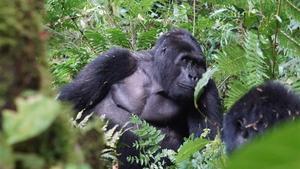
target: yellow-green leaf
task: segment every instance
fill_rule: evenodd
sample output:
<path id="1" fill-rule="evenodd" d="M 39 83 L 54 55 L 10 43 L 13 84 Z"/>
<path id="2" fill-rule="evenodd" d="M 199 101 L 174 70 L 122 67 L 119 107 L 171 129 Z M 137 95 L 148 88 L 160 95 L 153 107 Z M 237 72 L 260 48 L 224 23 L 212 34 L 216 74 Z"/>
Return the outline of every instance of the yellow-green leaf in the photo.
<path id="1" fill-rule="evenodd" d="M 197 101 L 198 101 L 200 97 L 203 92 L 204 86 L 206 86 L 209 81 L 214 73 L 217 71 L 217 68 L 211 68 L 213 69 L 208 69 L 202 76 L 202 77 L 197 83 L 196 88 L 195 86 L 194 97 L 194 104 L 197 109 L 198 109 Z"/>
<path id="2" fill-rule="evenodd" d="M 61 108 L 60 104 L 52 98 L 49 98 L 42 95 L 34 95 L 36 96 L 31 96 L 24 99 L 17 99 L 16 103 L 17 107 L 17 112 L 9 110 L 5 110 L 3 113 L 3 126 L 4 132 L 6 139 L 9 144 L 14 144 L 31 138 L 38 135 L 47 129 L 55 119 L 59 112 Z"/>
<path id="3" fill-rule="evenodd" d="M 186 141 L 180 148 L 177 155 L 176 156 L 176 164 L 178 164 L 183 161 L 186 160 L 187 160 L 196 152 L 203 148 L 209 141 L 200 137 L 195 139 Z"/>

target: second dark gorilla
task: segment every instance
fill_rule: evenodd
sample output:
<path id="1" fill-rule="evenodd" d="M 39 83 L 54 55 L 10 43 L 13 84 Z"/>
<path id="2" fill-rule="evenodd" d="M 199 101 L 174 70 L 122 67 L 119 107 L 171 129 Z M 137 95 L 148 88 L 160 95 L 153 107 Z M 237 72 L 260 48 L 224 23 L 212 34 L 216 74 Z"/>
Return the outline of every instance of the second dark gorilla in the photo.
<path id="1" fill-rule="evenodd" d="M 261 85 L 254 87 L 233 105 L 225 116 L 224 120 L 223 139 L 226 145 L 227 152 L 231 152 L 255 137 L 262 134 L 268 129 L 284 121 L 295 119 L 300 117 L 300 96 L 289 90 L 285 86 L 278 82 L 274 81 L 270 81 Z"/>
<path id="2" fill-rule="evenodd" d="M 62 100 L 71 101 L 78 112 L 82 110 L 84 115 L 94 112 L 99 115 L 104 115 L 110 121 L 112 125 L 123 125 L 129 121 L 132 114 L 136 114 L 141 118 L 160 129 L 166 136 L 162 144 L 163 148 L 177 149 L 183 141 L 183 138 L 188 136 L 193 133 L 198 136 L 202 133 L 204 128 L 209 128 L 211 131 L 208 137 L 213 138 L 221 127 L 222 115 L 219 111 L 219 100 L 217 88 L 213 80 L 209 81 L 199 101 L 199 105 L 201 113 L 196 110 L 193 103 L 193 98 L 194 88 L 198 80 L 206 70 L 206 64 L 204 56 L 198 43 L 195 39 L 189 32 L 182 30 L 174 30 L 161 36 L 153 49 L 146 51 L 132 52 L 125 49 L 115 48 L 101 55 L 85 67 L 73 81 L 62 89 L 59 98 Z M 122 143 L 129 144 L 129 147 L 125 147 L 120 150 L 122 163 L 126 163 L 126 156 L 132 152 L 131 144 L 135 139 L 131 132 L 127 132 L 121 139 Z M 134 168 L 128 165 L 123 167 Z"/>

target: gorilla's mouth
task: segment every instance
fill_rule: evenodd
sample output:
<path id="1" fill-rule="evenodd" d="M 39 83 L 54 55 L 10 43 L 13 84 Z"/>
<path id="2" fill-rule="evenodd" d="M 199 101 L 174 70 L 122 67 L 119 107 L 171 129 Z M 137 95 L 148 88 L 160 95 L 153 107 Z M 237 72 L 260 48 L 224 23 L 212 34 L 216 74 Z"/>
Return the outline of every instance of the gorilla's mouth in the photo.
<path id="1" fill-rule="evenodd" d="M 186 89 L 193 90 L 194 90 L 194 86 L 188 84 L 182 83 L 178 83 L 178 87 L 179 86 Z"/>

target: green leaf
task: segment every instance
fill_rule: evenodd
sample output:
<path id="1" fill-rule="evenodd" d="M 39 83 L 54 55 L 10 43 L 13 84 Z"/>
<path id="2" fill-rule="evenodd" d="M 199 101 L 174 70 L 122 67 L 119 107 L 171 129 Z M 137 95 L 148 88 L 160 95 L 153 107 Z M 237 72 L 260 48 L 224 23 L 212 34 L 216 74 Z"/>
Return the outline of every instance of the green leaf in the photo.
<path id="1" fill-rule="evenodd" d="M 27 154 L 20 153 L 16 154 L 16 160 L 19 162 L 21 162 L 23 167 L 27 169 L 36 169 L 45 168 L 45 160 L 37 154 L 32 154 L 28 153 L 28 154 Z"/>
<path id="2" fill-rule="evenodd" d="M 293 169 L 300 169 L 300 153 L 299 148 L 300 138 L 300 134 L 298 134 L 300 129 L 300 121 L 296 121 L 293 123 L 289 123 L 274 129 L 270 132 L 264 134 L 263 138 L 259 138 L 254 141 L 250 144 L 244 147 L 240 150 L 234 153 L 231 157 L 228 164 L 228 169 L 271 169 L 286 169 L 284 168 Z"/>
<path id="3" fill-rule="evenodd" d="M 34 95 L 36 96 L 31 96 L 26 99 L 17 99 L 16 103 L 18 112 L 16 112 L 9 110 L 5 110 L 3 113 L 3 127 L 6 139 L 9 144 L 14 144 L 31 138 L 38 135 L 47 129 L 55 119 L 60 111 L 61 107 L 58 102 L 56 102 L 53 98 L 49 98 L 42 95 Z"/>
<path id="4" fill-rule="evenodd" d="M 193 154 L 203 148 L 209 141 L 200 137 L 195 139 L 186 141 L 180 148 L 178 152 L 178 153 L 175 158 L 176 164 L 178 164 L 184 161 L 189 159 Z"/>
<path id="5" fill-rule="evenodd" d="M 91 167 L 87 164 L 78 164 L 80 165 L 76 164 L 68 163 L 70 164 L 67 164 L 65 168 L 68 169 L 91 169 Z"/>
<path id="6" fill-rule="evenodd" d="M 206 86 L 209 81 L 214 73 L 217 71 L 217 68 L 211 68 L 213 69 L 208 69 L 203 75 L 201 79 L 197 82 L 197 84 L 195 88 L 194 95 L 194 104 L 197 109 L 198 109 L 197 101 L 198 101 L 200 97 L 203 92 L 204 86 Z"/>
<path id="7" fill-rule="evenodd" d="M 252 13 L 246 13 L 245 16 L 244 21 L 244 25 L 248 28 L 257 27 L 259 23 L 259 20 L 257 15 Z"/>
<path id="8" fill-rule="evenodd" d="M 0 168 L 3 169 L 1 168 L 9 169 L 13 169 L 14 167 L 14 158 L 12 153 L 12 149 L 7 143 L 3 136 L 3 135 L 0 134 Z"/>

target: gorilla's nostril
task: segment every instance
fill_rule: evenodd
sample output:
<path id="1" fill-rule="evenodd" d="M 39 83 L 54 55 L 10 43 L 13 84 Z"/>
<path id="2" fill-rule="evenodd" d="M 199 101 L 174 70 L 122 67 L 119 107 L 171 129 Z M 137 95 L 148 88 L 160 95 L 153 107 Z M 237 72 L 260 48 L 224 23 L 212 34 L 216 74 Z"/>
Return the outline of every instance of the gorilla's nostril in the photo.
<path id="1" fill-rule="evenodd" d="M 191 80 L 195 81 L 199 80 L 197 79 L 199 78 L 192 75 L 188 74 L 188 76 Z"/>

